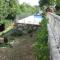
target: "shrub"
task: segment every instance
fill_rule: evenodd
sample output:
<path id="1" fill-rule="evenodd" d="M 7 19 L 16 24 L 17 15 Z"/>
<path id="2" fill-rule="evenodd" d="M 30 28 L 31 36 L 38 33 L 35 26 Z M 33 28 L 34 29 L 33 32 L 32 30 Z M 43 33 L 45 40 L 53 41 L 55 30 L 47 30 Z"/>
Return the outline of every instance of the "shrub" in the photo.
<path id="1" fill-rule="evenodd" d="M 60 4 L 58 5 L 55 6 L 55 7 L 57 11 L 60 9 Z"/>
<path id="2" fill-rule="evenodd" d="M 35 55 L 36 53 L 37 60 L 49 60 L 48 49 L 48 44 L 47 46 L 48 41 L 48 37 L 47 24 L 47 19 L 44 17 L 40 25 L 40 27 L 37 33 L 37 38 L 36 43 L 34 47 Z"/>
<path id="3" fill-rule="evenodd" d="M 60 4 L 58 4 L 55 6 L 56 12 L 56 14 L 60 16 Z"/>

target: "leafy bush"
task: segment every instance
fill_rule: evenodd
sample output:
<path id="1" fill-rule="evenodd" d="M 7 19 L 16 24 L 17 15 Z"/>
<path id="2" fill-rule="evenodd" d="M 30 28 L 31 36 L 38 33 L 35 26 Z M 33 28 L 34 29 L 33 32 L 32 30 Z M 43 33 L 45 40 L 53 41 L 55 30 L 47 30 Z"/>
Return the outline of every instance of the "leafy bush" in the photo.
<path id="1" fill-rule="evenodd" d="M 37 33 L 37 38 L 36 43 L 34 47 L 35 55 L 36 53 L 37 60 L 49 60 L 48 49 L 48 47 L 47 42 L 48 44 L 47 40 L 48 42 L 48 37 L 47 24 L 47 20 L 44 16 L 44 18 L 41 23 L 40 26 L 40 27 Z"/>
<path id="2" fill-rule="evenodd" d="M 60 10 L 60 4 L 56 5 L 55 7 L 57 11 Z"/>
<path id="3" fill-rule="evenodd" d="M 56 14 L 60 16 L 60 4 L 58 4 L 55 6 L 56 12 Z"/>

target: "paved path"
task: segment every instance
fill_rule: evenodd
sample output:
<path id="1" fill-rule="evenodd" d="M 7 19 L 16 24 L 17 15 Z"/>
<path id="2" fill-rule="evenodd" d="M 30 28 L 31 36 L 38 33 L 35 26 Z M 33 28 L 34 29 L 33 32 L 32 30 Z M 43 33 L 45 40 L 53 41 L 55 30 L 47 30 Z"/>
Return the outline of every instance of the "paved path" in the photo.
<path id="1" fill-rule="evenodd" d="M 36 39 L 34 35 L 34 37 L 30 37 L 29 35 L 25 35 L 18 38 L 15 38 L 15 43 L 13 44 L 13 48 L 0 48 L 0 60 L 36 60 L 36 59 L 33 52 L 32 45 L 32 43 L 33 45 Z"/>

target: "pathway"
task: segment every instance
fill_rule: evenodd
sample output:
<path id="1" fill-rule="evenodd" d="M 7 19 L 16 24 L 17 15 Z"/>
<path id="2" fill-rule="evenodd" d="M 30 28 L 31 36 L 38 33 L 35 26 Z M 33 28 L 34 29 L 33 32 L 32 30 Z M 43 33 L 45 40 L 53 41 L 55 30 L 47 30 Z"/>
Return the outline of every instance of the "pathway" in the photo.
<path id="1" fill-rule="evenodd" d="M 29 35 L 25 35 L 17 38 L 16 39 L 15 37 L 16 41 L 13 45 L 13 48 L 0 48 L 0 60 L 36 60 L 36 59 L 33 52 L 32 45 L 32 43 L 33 45 L 36 39 L 34 35 L 34 37 L 30 37 Z"/>

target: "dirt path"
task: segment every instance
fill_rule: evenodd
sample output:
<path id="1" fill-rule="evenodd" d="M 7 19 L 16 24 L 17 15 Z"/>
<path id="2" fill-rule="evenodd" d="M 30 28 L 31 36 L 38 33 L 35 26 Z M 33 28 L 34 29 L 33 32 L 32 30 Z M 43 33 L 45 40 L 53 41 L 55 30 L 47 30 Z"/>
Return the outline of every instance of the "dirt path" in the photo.
<path id="1" fill-rule="evenodd" d="M 13 48 L 0 48 L 0 60 L 36 60 L 36 59 L 33 52 L 32 45 L 32 43 L 33 45 L 36 39 L 34 35 L 34 37 L 30 37 L 29 35 L 25 35 L 23 36 L 22 36 L 18 38 L 16 38 L 16 40 L 14 44 L 13 43 Z"/>

